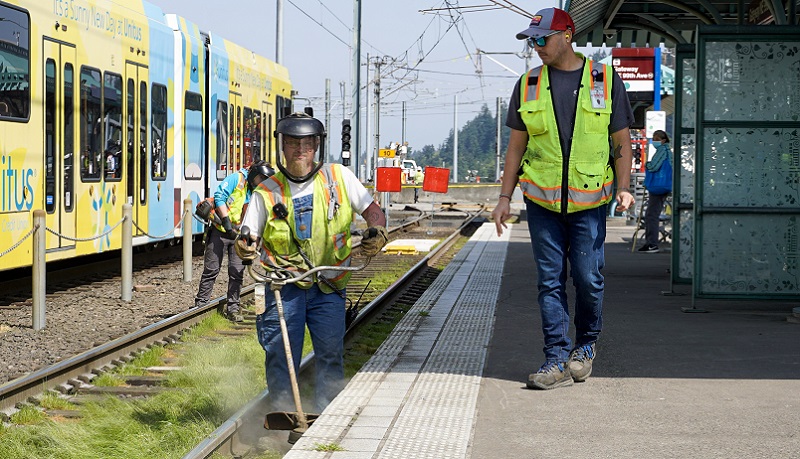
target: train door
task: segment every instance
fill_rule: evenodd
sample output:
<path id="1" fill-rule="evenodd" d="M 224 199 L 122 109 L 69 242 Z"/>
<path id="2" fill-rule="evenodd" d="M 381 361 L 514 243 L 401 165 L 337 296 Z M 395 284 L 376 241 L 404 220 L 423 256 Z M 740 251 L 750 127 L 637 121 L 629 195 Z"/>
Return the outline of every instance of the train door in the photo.
<path id="1" fill-rule="evenodd" d="M 230 96 L 229 117 L 230 115 L 229 132 L 229 161 L 230 165 L 228 174 L 232 174 L 238 171 L 242 168 L 242 96 L 240 94 L 230 92 Z"/>
<path id="2" fill-rule="evenodd" d="M 132 206 L 133 220 L 139 228 L 147 228 L 147 205 L 148 201 L 147 190 L 147 166 L 149 155 L 148 129 L 147 114 L 149 113 L 147 105 L 148 99 L 148 68 L 139 64 L 127 62 L 124 88 L 125 96 L 123 102 L 123 110 L 126 127 L 123 134 L 126 151 L 125 160 L 126 202 Z M 134 226 L 134 236 L 143 235 L 142 231 Z"/>
<path id="3" fill-rule="evenodd" d="M 77 130 L 75 113 L 76 105 L 75 101 L 76 75 L 75 71 L 76 49 L 74 45 L 55 41 L 45 38 L 43 42 L 44 76 L 44 160 L 43 169 L 44 173 L 46 226 L 54 232 L 48 232 L 46 246 L 48 251 L 75 247 L 76 224 L 75 211 L 75 143 Z"/>
<path id="4" fill-rule="evenodd" d="M 275 159 L 272 147 L 273 143 L 272 143 L 273 106 L 268 102 L 262 100 L 262 105 L 261 124 L 260 128 L 262 131 L 261 138 L 262 149 L 263 151 L 262 156 L 274 169 L 276 166 Z"/>

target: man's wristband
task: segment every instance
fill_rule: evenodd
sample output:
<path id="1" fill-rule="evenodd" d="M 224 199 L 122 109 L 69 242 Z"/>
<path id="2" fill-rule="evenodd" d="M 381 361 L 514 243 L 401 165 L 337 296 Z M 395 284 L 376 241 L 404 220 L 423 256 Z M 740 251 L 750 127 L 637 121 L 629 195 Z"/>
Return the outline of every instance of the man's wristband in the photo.
<path id="1" fill-rule="evenodd" d="M 511 195 L 507 194 L 502 194 L 501 192 L 498 199 L 501 198 L 505 197 L 506 198 L 510 201 L 511 201 Z"/>

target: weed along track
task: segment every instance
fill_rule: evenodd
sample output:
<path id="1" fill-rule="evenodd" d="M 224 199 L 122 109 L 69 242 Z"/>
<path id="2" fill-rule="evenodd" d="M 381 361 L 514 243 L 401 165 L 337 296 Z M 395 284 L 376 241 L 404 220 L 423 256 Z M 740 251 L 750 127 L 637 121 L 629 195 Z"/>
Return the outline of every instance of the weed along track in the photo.
<path id="1" fill-rule="evenodd" d="M 241 454 L 245 452 L 261 454 L 251 457 L 280 457 L 263 445 L 263 412 L 259 401 L 265 396 L 264 355 L 256 337 L 252 310 L 254 283 L 248 278 L 242 290 L 245 322 L 235 326 L 216 312 L 223 307 L 225 282 L 217 282 L 219 298 L 200 308 L 190 308 L 197 283 L 182 283 L 179 275 L 161 265 L 152 267 L 156 274 L 142 270 L 142 280 L 149 276 L 160 280 L 159 292 L 145 291 L 123 306 L 114 301 L 104 301 L 110 305 L 138 310 L 140 301 L 156 301 L 162 312 L 159 320 L 108 342 L 92 338 L 94 347 L 0 385 L 0 457 L 48 457 L 58 450 L 61 457 L 210 457 L 214 451 Z M 354 302 L 359 299 L 361 313 L 346 337 L 346 370 L 349 377 L 365 362 L 396 323 L 432 281 L 439 270 L 435 257 L 447 257 L 448 249 L 459 242 L 457 227 L 478 215 L 462 215 L 448 228 L 409 219 L 408 224 L 391 232 L 390 239 L 439 239 L 437 256 L 423 252 L 411 253 L 400 251 L 376 256 L 366 270 L 354 274 L 347 294 Z M 79 300 L 94 302 L 103 293 L 91 290 Z M 300 375 L 313 364 L 313 352 L 304 357 Z M 358 247 L 355 243 L 353 265 L 359 265 Z M 311 388 L 305 379 L 300 385 Z M 82 327 L 73 326 L 77 335 Z M 224 270 L 219 278 L 226 279 Z"/>

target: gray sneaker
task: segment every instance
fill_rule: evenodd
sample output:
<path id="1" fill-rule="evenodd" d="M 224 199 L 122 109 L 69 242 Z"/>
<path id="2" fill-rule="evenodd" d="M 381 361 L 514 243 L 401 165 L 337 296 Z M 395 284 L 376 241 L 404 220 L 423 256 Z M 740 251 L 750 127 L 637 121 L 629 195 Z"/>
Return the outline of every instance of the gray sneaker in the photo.
<path id="1" fill-rule="evenodd" d="M 572 350 L 569 358 L 568 365 L 572 378 L 576 382 L 583 382 L 589 377 L 592 371 L 592 363 L 595 356 L 595 343 L 591 343 L 580 346 Z"/>
<path id="2" fill-rule="evenodd" d="M 526 386 L 530 389 L 537 389 L 546 390 L 561 387 L 573 385 L 573 380 L 570 374 L 570 370 L 563 363 L 550 362 L 546 362 L 537 372 L 529 375 Z"/>

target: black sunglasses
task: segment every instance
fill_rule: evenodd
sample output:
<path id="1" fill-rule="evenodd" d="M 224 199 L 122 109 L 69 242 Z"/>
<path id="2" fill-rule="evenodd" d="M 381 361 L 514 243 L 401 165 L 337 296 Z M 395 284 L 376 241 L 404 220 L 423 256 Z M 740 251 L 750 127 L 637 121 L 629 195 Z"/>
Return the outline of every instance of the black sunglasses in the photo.
<path id="1" fill-rule="evenodd" d="M 553 35 L 560 33 L 562 31 L 553 31 L 548 34 L 538 38 L 528 37 L 526 41 L 530 48 L 534 48 L 534 46 L 542 47 L 546 46 L 546 38 Z"/>

